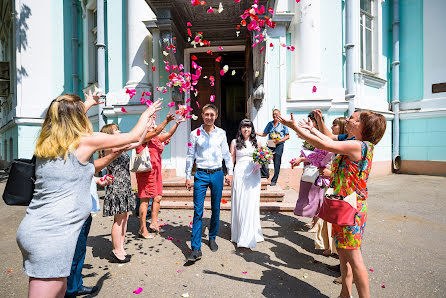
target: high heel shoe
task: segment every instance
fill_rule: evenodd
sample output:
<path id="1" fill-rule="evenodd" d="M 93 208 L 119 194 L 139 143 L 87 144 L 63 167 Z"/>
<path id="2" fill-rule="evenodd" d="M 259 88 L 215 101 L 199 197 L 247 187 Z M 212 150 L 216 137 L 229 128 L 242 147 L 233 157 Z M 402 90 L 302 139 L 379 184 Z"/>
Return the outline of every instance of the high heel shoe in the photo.
<path id="1" fill-rule="evenodd" d="M 141 231 L 138 232 L 140 238 L 147 239 L 153 239 L 154 237 L 153 235 L 149 234 L 150 235 L 145 235 L 141 233 Z"/>
<path id="2" fill-rule="evenodd" d="M 120 259 L 116 256 L 114 252 L 112 251 L 110 254 L 112 264 L 113 263 L 126 263 L 130 261 L 130 257 L 126 256 L 124 259 Z"/>

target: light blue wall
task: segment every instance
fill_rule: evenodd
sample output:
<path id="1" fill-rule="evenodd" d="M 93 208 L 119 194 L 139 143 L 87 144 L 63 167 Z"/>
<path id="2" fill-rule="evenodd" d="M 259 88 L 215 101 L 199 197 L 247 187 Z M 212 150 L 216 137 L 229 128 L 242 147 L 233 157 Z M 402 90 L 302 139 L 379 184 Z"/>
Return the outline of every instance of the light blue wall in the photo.
<path id="1" fill-rule="evenodd" d="M 446 118 L 432 118 L 428 119 L 416 119 L 400 120 L 400 152 L 403 160 L 434 161 L 446 161 Z"/>
<path id="2" fill-rule="evenodd" d="M 378 144 L 375 146 L 374 151 L 373 161 L 391 161 L 392 159 L 392 121 L 388 120 L 390 121 L 387 121 L 386 130 L 384 135 Z"/>
<path id="3" fill-rule="evenodd" d="M 67 83 L 65 79 L 68 71 L 71 75 L 71 65 L 69 61 L 71 61 L 71 25 L 70 13 L 68 10 L 70 1 L 66 0 L 64 1 L 52 1 L 50 16 L 53 26 L 52 24 L 51 32 L 42 32 L 42 37 L 46 34 L 51 42 L 49 45 L 51 47 L 52 57 L 51 65 L 52 69 L 52 73 L 51 82 L 49 82 L 50 88 L 53 88 L 53 93 L 56 97 L 64 93 L 69 93 L 72 88 L 71 83 Z M 68 33 L 68 37 L 65 36 L 64 30 L 69 30 Z M 69 40 L 69 45 L 64 44 Z M 68 52 L 66 51 L 68 46 L 69 46 Z M 70 25 L 70 27 L 66 27 L 66 25 Z"/>
<path id="4" fill-rule="evenodd" d="M 402 101 L 419 100 L 423 98 L 423 24 L 423 0 L 400 0 L 400 86 L 400 100 Z"/>
<path id="5" fill-rule="evenodd" d="M 18 158 L 31 158 L 34 153 L 37 139 L 40 133 L 41 129 L 41 125 L 20 125 L 17 127 L 18 131 Z"/>

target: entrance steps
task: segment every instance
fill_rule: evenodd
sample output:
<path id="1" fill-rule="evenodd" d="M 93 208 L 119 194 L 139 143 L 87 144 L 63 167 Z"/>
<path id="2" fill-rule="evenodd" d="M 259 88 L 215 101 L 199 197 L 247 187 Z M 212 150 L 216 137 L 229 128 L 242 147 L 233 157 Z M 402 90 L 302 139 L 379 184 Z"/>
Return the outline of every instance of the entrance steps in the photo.
<path id="1" fill-rule="evenodd" d="M 193 209 L 193 190 L 189 191 L 185 188 L 185 177 L 172 177 L 163 181 L 163 198 L 161 202 L 161 208 L 172 209 Z M 294 201 L 290 203 L 285 196 L 288 191 L 284 191 L 278 184 L 274 186 L 270 186 L 267 179 L 262 179 L 261 184 L 260 207 L 261 211 L 292 211 L 295 205 L 296 195 L 291 197 L 295 197 Z M 231 186 L 225 185 L 223 187 L 221 209 L 226 210 L 231 210 Z M 208 189 L 204 204 L 204 209 L 211 209 L 210 192 Z"/>

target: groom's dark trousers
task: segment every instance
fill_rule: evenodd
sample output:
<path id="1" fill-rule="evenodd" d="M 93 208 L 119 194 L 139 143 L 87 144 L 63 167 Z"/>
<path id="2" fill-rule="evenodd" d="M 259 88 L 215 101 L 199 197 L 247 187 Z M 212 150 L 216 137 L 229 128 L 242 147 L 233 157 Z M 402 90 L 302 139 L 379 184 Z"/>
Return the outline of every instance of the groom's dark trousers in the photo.
<path id="1" fill-rule="evenodd" d="M 202 230 L 202 224 L 203 210 L 206 193 L 209 186 L 211 192 L 211 205 L 212 213 L 209 230 L 209 239 L 215 239 L 218 233 L 219 225 L 220 207 L 222 195 L 224 174 L 220 167 L 218 171 L 203 169 L 197 169 L 194 178 L 194 191 L 193 195 L 194 199 L 194 213 L 191 244 L 192 249 L 196 250 L 200 250 L 201 246 Z"/>

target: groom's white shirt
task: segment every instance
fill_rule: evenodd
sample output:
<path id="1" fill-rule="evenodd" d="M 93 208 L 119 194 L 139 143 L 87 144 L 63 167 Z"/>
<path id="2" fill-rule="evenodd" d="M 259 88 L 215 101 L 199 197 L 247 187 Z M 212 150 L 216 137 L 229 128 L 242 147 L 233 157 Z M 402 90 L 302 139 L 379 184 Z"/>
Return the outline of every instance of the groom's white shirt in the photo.
<path id="1" fill-rule="evenodd" d="M 194 159 L 198 168 L 207 169 L 215 169 L 222 166 L 222 161 L 224 158 L 226 167 L 228 171 L 228 175 L 233 175 L 233 164 L 226 136 L 226 132 L 222 129 L 215 126 L 215 129 L 211 131 L 210 136 L 200 125 L 200 127 L 192 131 L 190 135 L 190 144 L 188 147 L 186 162 L 186 179 L 191 180 L 191 175 Z M 200 130 L 200 136 L 197 135 L 197 130 Z"/>

